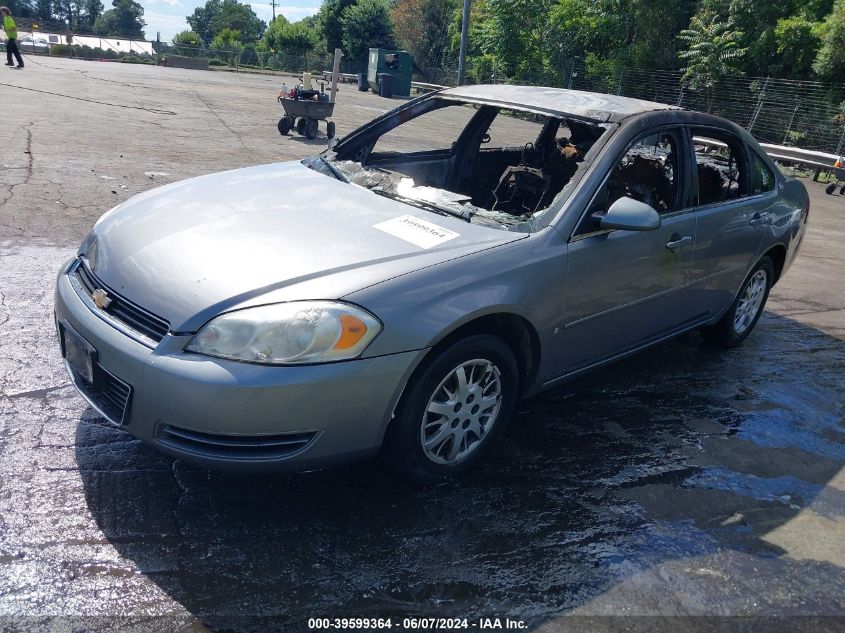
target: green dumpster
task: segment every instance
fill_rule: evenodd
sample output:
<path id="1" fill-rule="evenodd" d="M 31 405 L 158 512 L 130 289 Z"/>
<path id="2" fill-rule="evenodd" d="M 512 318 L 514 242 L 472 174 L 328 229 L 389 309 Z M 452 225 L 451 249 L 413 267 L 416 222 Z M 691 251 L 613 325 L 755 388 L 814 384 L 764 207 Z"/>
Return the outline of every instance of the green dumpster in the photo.
<path id="1" fill-rule="evenodd" d="M 413 61 L 411 56 L 408 52 L 374 48 L 369 48 L 367 80 L 368 86 L 373 92 L 380 93 L 380 84 L 382 75 L 390 75 L 391 93 L 395 96 L 410 96 L 413 67 Z"/>

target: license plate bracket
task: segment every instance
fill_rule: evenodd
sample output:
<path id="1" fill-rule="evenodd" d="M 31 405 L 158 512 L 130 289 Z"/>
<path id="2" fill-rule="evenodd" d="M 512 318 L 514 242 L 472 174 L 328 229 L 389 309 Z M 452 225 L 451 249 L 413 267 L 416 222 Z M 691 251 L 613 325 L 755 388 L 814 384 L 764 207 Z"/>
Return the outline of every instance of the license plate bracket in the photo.
<path id="1" fill-rule="evenodd" d="M 93 386 L 95 378 L 94 369 L 97 358 L 97 350 L 89 343 L 71 326 L 62 320 L 60 327 L 62 355 L 87 386 Z"/>

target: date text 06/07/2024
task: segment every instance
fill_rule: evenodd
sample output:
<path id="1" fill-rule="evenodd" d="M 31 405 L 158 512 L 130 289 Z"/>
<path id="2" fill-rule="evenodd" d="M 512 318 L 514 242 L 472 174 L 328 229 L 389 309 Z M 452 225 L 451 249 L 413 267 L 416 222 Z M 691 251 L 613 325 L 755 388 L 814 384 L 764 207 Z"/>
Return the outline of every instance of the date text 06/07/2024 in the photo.
<path id="1" fill-rule="evenodd" d="M 396 621 L 392 618 L 309 618 L 307 627 L 312 630 L 363 630 L 367 631 L 378 630 L 389 630 L 395 628 L 401 630 L 467 630 L 471 629 L 484 630 L 523 630 L 527 628 L 527 624 L 523 620 L 496 617 L 473 620 L 466 618 L 437 618 L 411 617 Z"/>

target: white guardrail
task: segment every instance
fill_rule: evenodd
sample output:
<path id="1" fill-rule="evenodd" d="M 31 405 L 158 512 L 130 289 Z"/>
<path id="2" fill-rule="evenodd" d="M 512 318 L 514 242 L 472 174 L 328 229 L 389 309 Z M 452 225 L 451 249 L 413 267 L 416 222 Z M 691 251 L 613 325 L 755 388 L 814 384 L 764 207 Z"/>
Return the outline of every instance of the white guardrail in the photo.
<path id="1" fill-rule="evenodd" d="M 760 145 L 770 158 L 779 162 L 804 166 L 816 170 L 813 178 L 815 181 L 822 170 L 833 170 L 840 179 L 845 179 L 845 169 L 834 168 L 834 164 L 839 157 L 835 154 L 830 153 L 780 145 L 761 143 Z M 727 147 L 724 143 L 708 139 L 694 137 L 694 142 L 716 147 Z"/>

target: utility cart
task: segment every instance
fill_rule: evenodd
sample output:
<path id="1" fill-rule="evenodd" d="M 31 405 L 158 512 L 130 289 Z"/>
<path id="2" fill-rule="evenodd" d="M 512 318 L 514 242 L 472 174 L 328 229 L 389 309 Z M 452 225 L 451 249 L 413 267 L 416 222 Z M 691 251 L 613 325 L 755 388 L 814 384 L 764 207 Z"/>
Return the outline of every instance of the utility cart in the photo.
<path id="1" fill-rule="evenodd" d="M 326 125 L 326 135 L 329 140 L 335 136 L 335 123 L 327 120 L 332 116 L 335 103 L 327 99 L 319 100 L 323 96 L 328 97 L 323 92 L 299 90 L 295 88 L 294 93 L 316 93 L 317 99 L 312 98 L 283 97 L 279 99 L 286 114 L 278 121 L 278 130 L 283 135 L 287 135 L 292 129 L 296 129 L 297 133 L 309 139 L 315 138 L 318 131 L 319 121 L 324 121 Z"/>
<path id="2" fill-rule="evenodd" d="M 320 90 L 311 89 L 311 73 L 303 73 L 300 84 L 286 94 L 280 94 L 278 99 L 284 110 L 285 114 L 278 122 L 277 126 L 280 134 L 287 135 L 292 129 L 296 129 L 297 133 L 309 139 L 314 139 L 318 132 L 320 120 L 326 123 L 326 137 L 331 140 L 335 135 L 335 122 L 327 120 L 333 115 L 336 96 L 340 62 L 343 55 L 340 49 L 335 49 L 334 63 L 331 78 L 331 87 L 330 94 L 325 93 L 325 81 L 320 81 Z"/>

